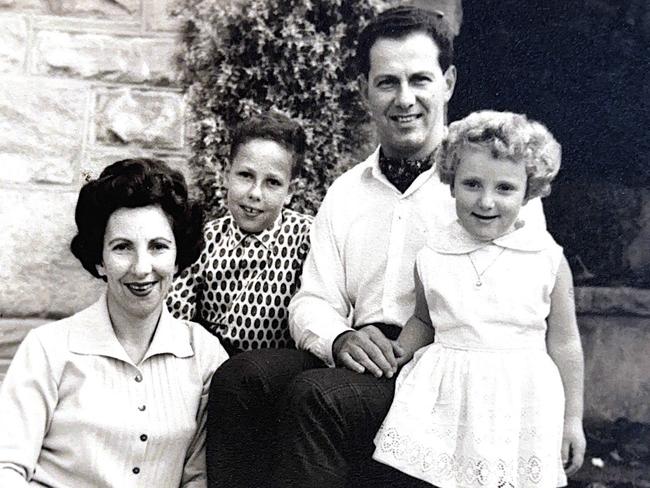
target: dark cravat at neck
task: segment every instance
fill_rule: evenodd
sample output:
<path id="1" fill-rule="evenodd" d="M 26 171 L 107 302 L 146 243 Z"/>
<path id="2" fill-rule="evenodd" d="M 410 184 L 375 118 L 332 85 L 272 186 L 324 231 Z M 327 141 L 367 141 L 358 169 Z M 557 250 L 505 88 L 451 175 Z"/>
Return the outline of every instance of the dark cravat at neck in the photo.
<path id="1" fill-rule="evenodd" d="M 381 171 L 388 180 L 403 194 L 419 175 L 430 168 L 432 164 L 432 159 L 431 155 L 420 159 L 408 159 L 390 158 L 384 155 L 383 151 L 380 148 L 379 161 L 379 166 Z"/>

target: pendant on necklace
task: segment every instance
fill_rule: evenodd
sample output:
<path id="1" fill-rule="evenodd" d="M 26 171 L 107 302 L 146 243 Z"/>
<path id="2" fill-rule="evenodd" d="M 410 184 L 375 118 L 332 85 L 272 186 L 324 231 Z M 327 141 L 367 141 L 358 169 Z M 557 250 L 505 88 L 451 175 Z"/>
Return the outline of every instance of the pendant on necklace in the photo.
<path id="1" fill-rule="evenodd" d="M 476 281 L 475 284 L 476 287 L 480 287 L 482 286 L 482 282 L 480 281 Z"/>

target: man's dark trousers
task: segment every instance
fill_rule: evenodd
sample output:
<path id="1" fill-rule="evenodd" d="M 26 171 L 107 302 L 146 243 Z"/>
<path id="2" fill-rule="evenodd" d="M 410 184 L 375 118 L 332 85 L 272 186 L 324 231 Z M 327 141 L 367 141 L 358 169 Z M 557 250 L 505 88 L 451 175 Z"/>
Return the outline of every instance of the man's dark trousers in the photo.
<path id="1" fill-rule="evenodd" d="M 293 488 L 402 487 L 424 487 L 429 485 L 372 460 L 373 438 L 389 408 L 394 394 L 395 379 L 377 378 L 369 374 L 361 374 L 342 368 L 326 368 L 322 362 L 306 351 L 286 350 L 260 350 L 236 355 L 220 367 L 214 375 L 209 398 L 206 451 L 209 487 Z"/>

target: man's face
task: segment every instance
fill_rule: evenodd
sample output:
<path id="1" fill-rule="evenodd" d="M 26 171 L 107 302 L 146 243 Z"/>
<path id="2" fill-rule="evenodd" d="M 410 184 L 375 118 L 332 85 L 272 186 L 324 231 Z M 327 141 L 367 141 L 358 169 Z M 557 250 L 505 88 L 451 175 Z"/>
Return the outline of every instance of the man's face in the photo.
<path id="1" fill-rule="evenodd" d="M 438 61 L 439 48 L 427 33 L 417 32 L 399 39 L 379 38 L 370 49 L 370 67 L 368 79 L 361 78 L 361 91 L 369 106 L 372 118 L 376 125 L 383 152 L 389 157 L 400 158 L 420 158 L 428 156 L 439 143 L 444 133 L 444 117 L 446 104 L 452 96 L 455 83 L 456 74 L 453 65 L 443 74 Z"/>

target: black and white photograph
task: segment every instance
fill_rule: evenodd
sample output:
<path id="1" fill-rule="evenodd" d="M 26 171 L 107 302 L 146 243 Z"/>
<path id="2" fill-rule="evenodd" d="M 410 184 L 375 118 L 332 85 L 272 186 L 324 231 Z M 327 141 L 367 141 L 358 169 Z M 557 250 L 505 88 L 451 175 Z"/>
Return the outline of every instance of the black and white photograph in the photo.
<path id="1" fill-rule="evenodd" d="M 0 488 L 93 488 L 650 488 L 650 0 L 0 0 Z"/>

